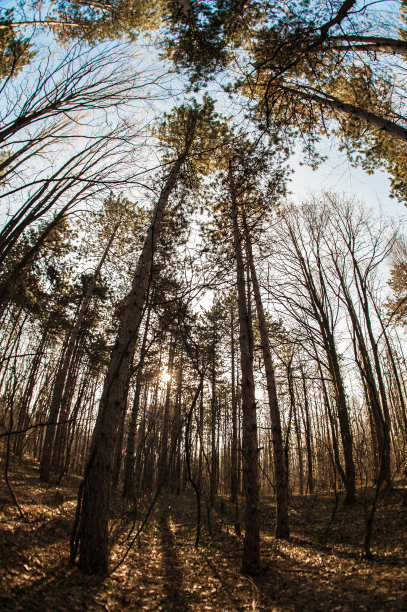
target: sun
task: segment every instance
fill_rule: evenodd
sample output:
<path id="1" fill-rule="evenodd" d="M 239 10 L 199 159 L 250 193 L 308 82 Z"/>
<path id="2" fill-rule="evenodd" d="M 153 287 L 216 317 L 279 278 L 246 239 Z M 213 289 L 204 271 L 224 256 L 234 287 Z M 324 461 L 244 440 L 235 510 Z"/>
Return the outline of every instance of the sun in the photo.
<path id="1" fill-rule="evenodd" d="M 161 375 L 161 380 L 166 383 L 171 379 L 171 376 L 167 370 L 164 370 Z"/>

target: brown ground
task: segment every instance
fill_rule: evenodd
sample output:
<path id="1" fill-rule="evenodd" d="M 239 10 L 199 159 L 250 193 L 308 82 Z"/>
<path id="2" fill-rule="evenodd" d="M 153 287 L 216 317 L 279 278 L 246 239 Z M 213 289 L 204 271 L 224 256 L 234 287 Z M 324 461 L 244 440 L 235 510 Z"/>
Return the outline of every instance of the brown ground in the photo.
<path id="1" fill-rule="evenodd" d="M 147 529 L 122 566 L 106 580 L 85 576 L 67 563 L 69 532 L 75 505 L 76 482 L 69 487 L 48 488 L 39 482 L 33 463 L 17 464 L 13 459 L 10 474 L 12 483 L 28 522 L 20 518 L 3 481 L 0 486 L 0 573 L 1 579 L 0 610 L 49 611 L 118 611 L 161 610 L 165 611 L 228 610 L 324 610 L 386 610 L 403 612 L 407 611 L 407 508 L 401 506 L 402 491 L 391 492 L 381 501 L 376 518 L 373 545 L 375 561 L 359 561 L 364 525 L 363 503 L 350 508 L 340 507 L 332 523 L 327 527 L 332 513 L 333 498 L 320 494 L 308 499 L 293 498 L 291 514 L 292 537 L 289 542 L 277 542 L 272 536 L 274 509 L 271 502 L 264 502 L 262 548 L 264 571 L 261 577 L 251 580 L 239 572 L 242 541 L 233 534 L 228 504 L 220 505 L 212 519 L 213 538 L 204 529 L 201 548 L 194 550 L 194 498 L 190 496 L 171 497 L 165 504 L 161 501 Z M 117 540 L 111 557 L 117 561 L 125 549 L 124 536 L 132 521 L 117 509 L 112 522 L 112 534 Z"/>

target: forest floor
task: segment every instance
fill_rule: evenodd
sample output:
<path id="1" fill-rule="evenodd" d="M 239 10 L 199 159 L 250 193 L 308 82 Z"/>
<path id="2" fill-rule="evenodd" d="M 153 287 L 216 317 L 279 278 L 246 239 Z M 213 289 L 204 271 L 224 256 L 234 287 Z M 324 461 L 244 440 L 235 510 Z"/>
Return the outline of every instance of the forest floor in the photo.
<path id="1" fill-rule="evenodd" d="M 212 538 L 204 523 L 200 549 L 194 549 L 195 527 L 195 504 L 192 495 L 171 496 L 159 501 L 148 525 L 120 567 L 107 578 L 86 577 L 68 563 L 70 530 L 76 503 L 77 480 L 60 487 L 48 487 L 38 481 L 36 466 L 33 462 L 20 462 L 12 458 L 9 478 L 26 518 L 21 519 L 3 479 L 0 488 L 0 574 L 1 578 L 0 607 L 2 611 L 125 611 L 264 610 L 271 611 L 300 610 L 386 610 L 407 611 L 407 508 L 401 505 L 402 491 L 395 490 L 381 499 L 375 520 L 373 542 L 374 561 L 361 561 L 366 505 L 360 501 L 352 507 L 339 506 L 332 522 L 333 496 L 320 493 L 308 498 L 294 497 L 291 501 L 291 540 L 279 542 L 272 537 L 274 523 L 274 506 L 271 500 L 264 500 L 262 510 L 262 557 L 264 570 L 259 578 L 251 579 L 240 574 L 242 539 L 233 533 L 233 511 L 227 502 L 219 502 L 212 516 Z M 115 541 L 112 553 L 112 565 L 122 557 L 129 542 L 124 540 L 133 522 L 129 512 L 117 500 L 111 522 L 111 539 Z"/>

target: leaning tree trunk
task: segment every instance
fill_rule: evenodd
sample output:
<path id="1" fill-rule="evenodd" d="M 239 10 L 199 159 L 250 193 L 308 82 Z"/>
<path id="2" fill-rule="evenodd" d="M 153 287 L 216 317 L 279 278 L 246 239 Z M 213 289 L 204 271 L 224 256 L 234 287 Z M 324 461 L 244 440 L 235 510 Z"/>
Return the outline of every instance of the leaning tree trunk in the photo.
<path id="1" fill-rule="evenodd" d="M 353 438 L 350 423 L 345 391 L 336 348 L 333 336 L 330 337 L 330 349 L 326 351 L 331 375 L 332 375 L 341 437 L 345 463 L 345 488 L 346 492 L 345 499 L 345 504 L 353 504 L 356 500 L 356 482 L 355 467 L 353 457 Z"/>
<path id="2" fill-rule="evenodd" d="M 369 290 L 369 294 L 382 331 L 381 334 L 384 338 L 386 345 L 388 358 L 390 362 L 395 382 L 396 382 L 397 389 L 400 406 L 404 429 L 404 438 L 407 434 L 407 411 L 402 388 L 402 380 L 401 375 L 397 366 L 394 354 L 394 350 L 390 342 L 389 336 L 387 332 L 387 327 L 384 322 L 380 310 Z"/>
<path id="3" fill-rule="evenodd" d="M 270 345 L 267 329 L 267 324 L 262 301 L 260 291 L 256 270 L 254 265 L 251 242 L 249 234 L 246 227 L 246 240 L 248 261 L 251 273 L 251 281 L 253 287 L 258 319 L 264 365 L 265 365 L 266 379 L 271 424 L 272 428 L 272 439 L 274 459 L 274 466 L 276 490 L 276 519 L 275 538 L 289 538 L 288 499 L 288 491 L 284 447 L 283 440 L 274 369 L 272 361 Z"/>
<path id="4" fill-rule="evenodd" d="M 236 267 L 240 337 L 241 385 L 243 421 L 242 419 L 243 437 L 242 451 L 243 457 L 243 470 L 244 490 L 246 498 L 245 521 L 245 532 L 242 565 L 242 572 L 251 575 L 257 575 L 261 572 L 260 551 L 259 479 L 258 470 L 258 451 L 256 405 L 253 369 L 253 341 L 248 313 L 242 246 L 242 239 L 238 223 L 238 212 L 231 165 L 229 165 L 229 180 L 231 200 L 231 209 L 233 224 L 233 239 Z"/>
<path id="5" fill-rule="evenodd" d="M 29 373 L 23 395 L 21 399 L 17 426 L 17 430 L 22 430 L 28 425 L 30 420 L 29 415 L 29 408 L 37 381 L 40 370 L 40 366 L 50 334 L 50 321 L 48 321 L 44 328 L 40 342 L 37 348 L 32 362 L 30 368 Z M 26 438 L 26 434 L 24 432 L 15 436 L 14 451 L 21 458 Z"/>
<path id="6" fill-rule="evenodd" d="M 83 484 L 83 495 L 79 533 L 80 548 L 79 567 L 86 574 L 100 573 L 106 574 L 108 570 L 108 516 L 114 453 L 120 416 L 122 407 L 122 398 L 133 356 L 136 339 L 143 315 L 146 301 L 150 287 L 153 259 L 164 218 L 166 207 L 171 193 L 175 187 L 185 156 L 180 156 L 173 166 L 164 185 L 154 211 L 153 216 L 136 269 L 130 294 L 128 298 L 123 318 L 111 356 L 105 380 L 88 463 L 86 469 Z"/>

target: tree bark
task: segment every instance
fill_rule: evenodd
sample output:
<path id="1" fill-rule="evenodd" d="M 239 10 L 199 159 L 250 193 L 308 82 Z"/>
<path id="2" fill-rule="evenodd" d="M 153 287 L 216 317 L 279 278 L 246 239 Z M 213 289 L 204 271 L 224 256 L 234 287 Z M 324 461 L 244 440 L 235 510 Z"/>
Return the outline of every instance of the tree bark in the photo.
<path id="1" fill-rule="evenodd" d="M 170 196 L 176 185 L 185 156 L 180 156 L 171 169 L 157 202 L 135 273 L 132 286 L 116 341 L 112 351 L 103 390 L 88 463 L 85 474 L 83 488 L 83 498 L 79 531 L 80 545 L 79 567 L 86 574 L 100 573 L 106 574 L 108 570 L 108 518 L 114 451 L 117 438 L 118 427 L 122 406 L 122 396 L 134 352 L 134 348 L 151 282 L 153 260 L 165 214 L 166 207 Z"/>
<path id="2" fill-rule="evenodd" d="M 231 460 L 231 501 L 234 505 L 235 511 L 235 533 L 240 534 L 239 514 L 238 505 L 238 422 L 238 411 L 235 374 L 235 350 L 234 327 L 234 306 L 232 302 L 231 307 L 231 387 L 232 431 Z"/>
<path id="3" fill-rule="evenodd" d="M 210 483 L 210 503 L 212 508 L 214 507 L 217 490 L 217 483 L 218 477 L 217 473 L 218 469 L 217 444 L 216 437 L 217 413 L 216 390 L 216 341 L 214 340 L 212 347 L 211 380 L 211 460 Z M 216 332 L 214 329 L 214 336 L 216 336 Z"/>
<path id="4" fill-rule="evenodd" d="M 361 120 L 371 125 L 403 142 L 407 142 L 407 129 L 404 127 L 380 116 L 370 111 L 342 101 L 333 96 L 320 95 L 289 87 L 283 86 L 282 90 L 306 100 L 312 101 L 322 106 L 328 107 L 332 110 L 336 110 L 350 116 Z"/>
<path id="5" fill-rule="evenodd" d="M 245 532 L 242 565 L 242 572 L 251 575 L 259 575 L 261 571 L 260 550 L 260 524 L 257 427 L 255 392 L 253 370 L 253 353 L 252 336 L 249 322 L 242 247 L 242 237 L 239 229 L 238 218 L 238 211 L 231 162 L 229 162 L 229 181 L 231 201 L 231 212 L 233 224 L 233 241 L 235 256 L 238 297 L 238 310 L 239 314 L 241 378 L 243 420 L 242 424 L 243 432 L 243 470 L 244 490 L 246 499 L 245 520 Z"/>

